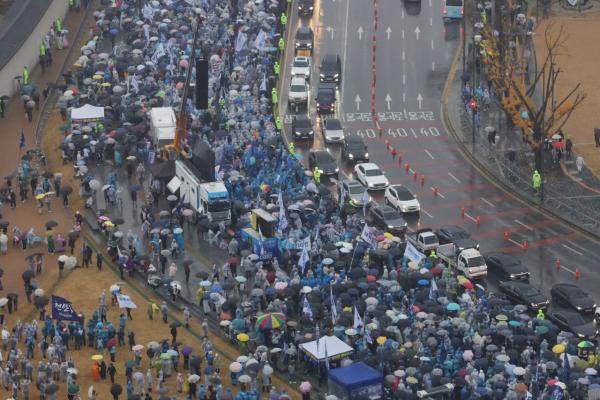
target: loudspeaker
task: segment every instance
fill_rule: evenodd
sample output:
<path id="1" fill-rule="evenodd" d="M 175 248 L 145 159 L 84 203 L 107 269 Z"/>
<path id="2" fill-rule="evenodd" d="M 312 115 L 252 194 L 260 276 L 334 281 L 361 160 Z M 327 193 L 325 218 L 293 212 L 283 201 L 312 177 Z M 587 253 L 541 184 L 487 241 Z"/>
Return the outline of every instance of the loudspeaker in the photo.
<path id="1" fill-rule="evenodd" d="M 208 64 L 207 60 L 201 59 L 196 59 L 196 108 L 202 110 L 208 109 L 208 81 L 209 77 L 208 72 Z"/>

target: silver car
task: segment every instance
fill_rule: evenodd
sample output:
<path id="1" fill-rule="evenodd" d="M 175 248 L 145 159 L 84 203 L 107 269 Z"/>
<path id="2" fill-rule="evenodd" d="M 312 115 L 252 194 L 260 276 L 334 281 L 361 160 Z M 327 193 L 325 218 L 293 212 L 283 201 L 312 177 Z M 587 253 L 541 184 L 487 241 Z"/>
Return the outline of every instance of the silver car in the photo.
<path id="1" fill-rule="evenodd" d="M 322 126 L 322 132 L 324 139 L 325 143 L 343 143 L 345 139 L 345 135 L 344 130 L 341 123 L 339 119 L 331 118 L 323 119 Z"/>
<path id="2" fill-rule="evenodd" d="M 365 203 L 369 204 L 372 200 L 372 197 L 368 193 L 364 186 L 359 182 L 355 180 L 347 179 L 342 179 L 338 184 L 338 191 L 339 199 L 341 199 L 343 192 L 344 201 L 355 207 L 362 207 Z"/>

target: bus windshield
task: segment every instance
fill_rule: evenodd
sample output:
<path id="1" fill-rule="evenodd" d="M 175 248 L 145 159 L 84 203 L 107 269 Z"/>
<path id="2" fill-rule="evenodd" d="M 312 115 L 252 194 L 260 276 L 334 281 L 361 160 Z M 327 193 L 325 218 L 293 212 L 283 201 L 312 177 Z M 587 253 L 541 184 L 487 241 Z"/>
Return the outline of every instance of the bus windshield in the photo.
<path id="1" fill-rule="evenodd" d="M 446 0 L 446 6 L 449 7 L 462 7 L 463 5 L 463 0 Z"/>

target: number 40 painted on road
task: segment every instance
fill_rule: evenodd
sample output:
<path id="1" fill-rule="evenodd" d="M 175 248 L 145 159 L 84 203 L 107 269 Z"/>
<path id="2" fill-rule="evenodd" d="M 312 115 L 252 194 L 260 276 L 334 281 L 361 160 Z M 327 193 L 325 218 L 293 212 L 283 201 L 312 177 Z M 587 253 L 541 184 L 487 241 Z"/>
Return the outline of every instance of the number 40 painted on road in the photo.
<path id="1" fill-rule="evenodd" d="M 435 127 L 430 127 L 426 128 L 422 128 L 418 129 L 412 128 L 389 128 L 386 130 L 386 134 L 391 137 L 407 137 L 411 134 L 414 138 L 418 138 L 419 136 L 432 137 L 436 137 L 440 136 L 439 130 Z"/>

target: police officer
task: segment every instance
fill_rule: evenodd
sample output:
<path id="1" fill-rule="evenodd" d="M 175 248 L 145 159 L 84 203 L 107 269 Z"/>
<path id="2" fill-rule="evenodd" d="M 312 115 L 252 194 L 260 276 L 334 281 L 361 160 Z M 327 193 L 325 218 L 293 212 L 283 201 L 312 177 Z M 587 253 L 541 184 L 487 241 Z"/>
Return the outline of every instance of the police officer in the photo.
<path id="1" fill-rule="evenodd" d="M 281 15 L 280 17 L 280 21 L 282 29 L 283 30 L 285 29 L 287 22 L 287 16 L 284 11 Z"/>
<path id="2" fill-rule="evenodd" d="M 541 186 L 541 174 L 536 170 L 535 170 L 532 176 L 532 182 L 534 190 L 534 191 L 536 194 L 538 193 Z"/>
<path id="3" fill-rule="evenodd" d="M 285 40 L 281 37 L 280 36 L 278 43 L 278 48 L 280 52 L 283 52 L 285 47 Z"/>
<path id="4" fill-rule="evenodd" d="M 46 64 L 46 49 L 43 43 L 43 41 L 40 45 L 39 52 L 39 63 L 41 67 L 42 70 L 42 74 L 45 70 Z"/>
<path id="5" fill-rule="evenodd" d="M 57 34 L 60 34 L 62 30 L 62 22 L 60 17 L 58 17 L 55 21 L 55 30 Z"/>
<path id="6" fill-rule="evenodd" d="M 539 309 L 537 314 L 536 317 L 537 319 L 541 320 L 545 320 L 545 315 L 543 310 L 541 309 Z"/>
<path id="7" fill-rule="evenodd" d="M 280 65 L 278 61 L 275 61 L 273 67 L 275 75 L 277 75 L 277 77 L 280 73 Z"/>
<path id="8" fill-rule="evenodd" d="M 22 79 L 23 85 L 28 85 L 29 83 L 29 72 L 26 66 L 23 67 L 22 75 Z"/>
<path id="9" fill-rule="evenodd" d="M 295 147 L 293 142 L 290 142 L 288 145 L 288 150 L 290 154 L 294 155 L 295 153 Z"/>
<path id="10" fill-rule="evenodd" d="M 275 105 L 278 103 L 278 97 L 277 90 L 276 88 L 272 88 L 271 94 L 272 96 L 272 104 Z"/>
<path id="11" fill-rule="evenodd" d="M 282 131 L 283 127 L 283 122 L 280 116 L 277 116 L 275 120 L 276 129 L 280 132 Z"/>
<path id="12" fill-rule="evenodd" d="M 320 184 L 320 180 L 321 172 L 317 166 L 315 166 L 313 172 L 313 176 L 316 184 Z"/>

